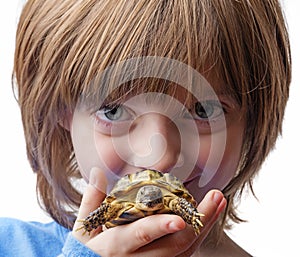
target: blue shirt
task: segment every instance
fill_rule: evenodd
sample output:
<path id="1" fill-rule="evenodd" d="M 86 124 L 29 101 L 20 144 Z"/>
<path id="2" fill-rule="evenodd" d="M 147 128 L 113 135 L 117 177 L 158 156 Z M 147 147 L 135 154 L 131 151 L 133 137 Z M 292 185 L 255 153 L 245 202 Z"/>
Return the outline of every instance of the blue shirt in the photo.
<path id="1" fill-rule="evenodd" d="M 86 257 L 100 257 L 73 237 L 70 230 L 67 229 L 55 222 L 45 224 L 36 222 L 26 222 L 10 218 L 0 218 L 0 257 L 67 257 L 77 257 L 81 256 Z"/>

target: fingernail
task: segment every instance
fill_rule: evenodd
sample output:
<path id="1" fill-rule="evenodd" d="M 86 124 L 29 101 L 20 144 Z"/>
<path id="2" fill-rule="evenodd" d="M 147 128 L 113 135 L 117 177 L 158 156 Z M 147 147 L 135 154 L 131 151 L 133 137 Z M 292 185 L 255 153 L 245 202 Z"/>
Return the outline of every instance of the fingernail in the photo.
<path id="1" fill-rule="evenodd" d="M 219 205 L 223 199 L 224 197 L 222 193 L 218 191 L 215 191 L 213 195 L 213 200 L 217 206 L 218 205 Z"/>
<path id="2" fill-rule="evenodd" d="M 177 222 L 171 221 L 169 224 L 169 228 L 170 230 L 176 232 L 174 231 L 179 231 L 180 229 L 176 223 Z"/>
<path id="3" fill-rule="evenodd" d="M 171 221 L 168 225 L 170 232 L 176 232 L 183 229 L 185 227 L 181 227 L 180 224 L 177 223 L 179 222 Z"/>
<path id="4" fill-rule="evenodd" d="M 170 233 L 171 231 L 171 233 L 176 232 L 182 230 L 185 228 L 186 224 L 183 220 L 179 219 L 175 220 L 171 220 L 169 221 L 167 226 Z"/>

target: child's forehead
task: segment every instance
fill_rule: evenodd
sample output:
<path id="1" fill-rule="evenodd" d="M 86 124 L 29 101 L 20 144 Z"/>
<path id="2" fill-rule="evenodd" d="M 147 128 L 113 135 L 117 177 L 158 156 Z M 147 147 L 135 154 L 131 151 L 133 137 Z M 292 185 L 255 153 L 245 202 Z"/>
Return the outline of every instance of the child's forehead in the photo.
<path id="1" fill-rule="evenodd" d="M 119 104 L 137 96 L 141 96 L 146 103 L 159 103 L 173 99 L 184 105 L 188 105 L 197 101 L 214 100 L 212 99 L 218 100 L 220 96 L 229 94 L 229 93 L 224 81 L 216 76 L 206 74 L 207 80 L 204 76 L 202 83 L 190 83 L 189 85 L 185 84 L 180 85 L 168 80 L 157 78 L 148 77 L 146 78 L 141 78 L 133 80 L 116 87 L 112 90 L 102 90 L 101 85 L 92 88 L 90 92 L 85 93 L 86 97 L 82 99 L 85 105 L 88 103 L 89 107 L 93 109 L 97 109 L 106 105 Z"/>
<path id="2" fill-rule="evenodd" d="M 147 97 L 147 101 L 161 101 L 163 93 L 172 97 L 185 105 L 192 102 L 210 99 L 218 99 L 218 95 L 230 94 L 230 88 L 225 81 L 218 65 L 209 65 L 209 61 L 199 69 L 196 69 L 182 62 L 173 59 L 155 56 L 143 56 L 143 57 L 128 59 L 110 66 L 103 71 L 96 75 L 94 79 L 84 88 L 82 96 L 83 103 L 92 109 L 100 107 L 109 104 L 117 104 L 125 101 L 134 96 L 147 93 L 151 93 L 151 97 Z"/>

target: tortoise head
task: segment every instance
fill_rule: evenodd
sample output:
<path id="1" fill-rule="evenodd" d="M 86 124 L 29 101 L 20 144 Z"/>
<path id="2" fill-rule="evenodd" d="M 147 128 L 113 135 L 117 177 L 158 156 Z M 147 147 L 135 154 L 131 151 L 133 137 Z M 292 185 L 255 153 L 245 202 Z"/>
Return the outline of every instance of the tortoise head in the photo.
<path id="1" fill-rule="evenodd" d="M 145 185 L 138 190 L 136 197 L 136 208 L 141 210 L 148 211 L 155 211 L 163 208 L 164 207 L 163 198 L 163 194 L 160 188 L 156 186 L 152 185 Z"/>

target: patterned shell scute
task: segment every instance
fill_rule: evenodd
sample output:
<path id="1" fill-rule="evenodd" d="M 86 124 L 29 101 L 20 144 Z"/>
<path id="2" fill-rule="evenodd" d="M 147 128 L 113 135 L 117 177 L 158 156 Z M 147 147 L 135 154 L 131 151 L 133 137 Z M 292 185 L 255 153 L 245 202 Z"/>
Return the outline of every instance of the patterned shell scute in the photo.
<path id="1" fill-rule="evenodd" d="M 164 188 L 170 192 L 180 197 L 182 197 L 189 201 L 194 202 L 193 198 L 187 190 L 179 179 L 169 173 L 162 173 L 156 170 L 146 169 L 148 170 L 143 170 L 136 173 L 126 175 L 119 180 L 110 193 L 110 197 L 117 198 L 121 196 L 124 201 L 124 197 L 128 196 L 128 201 L 131 201 L 131 195 L 128 193 L 144 185 L 154 185 L 159 187 Z"/>

